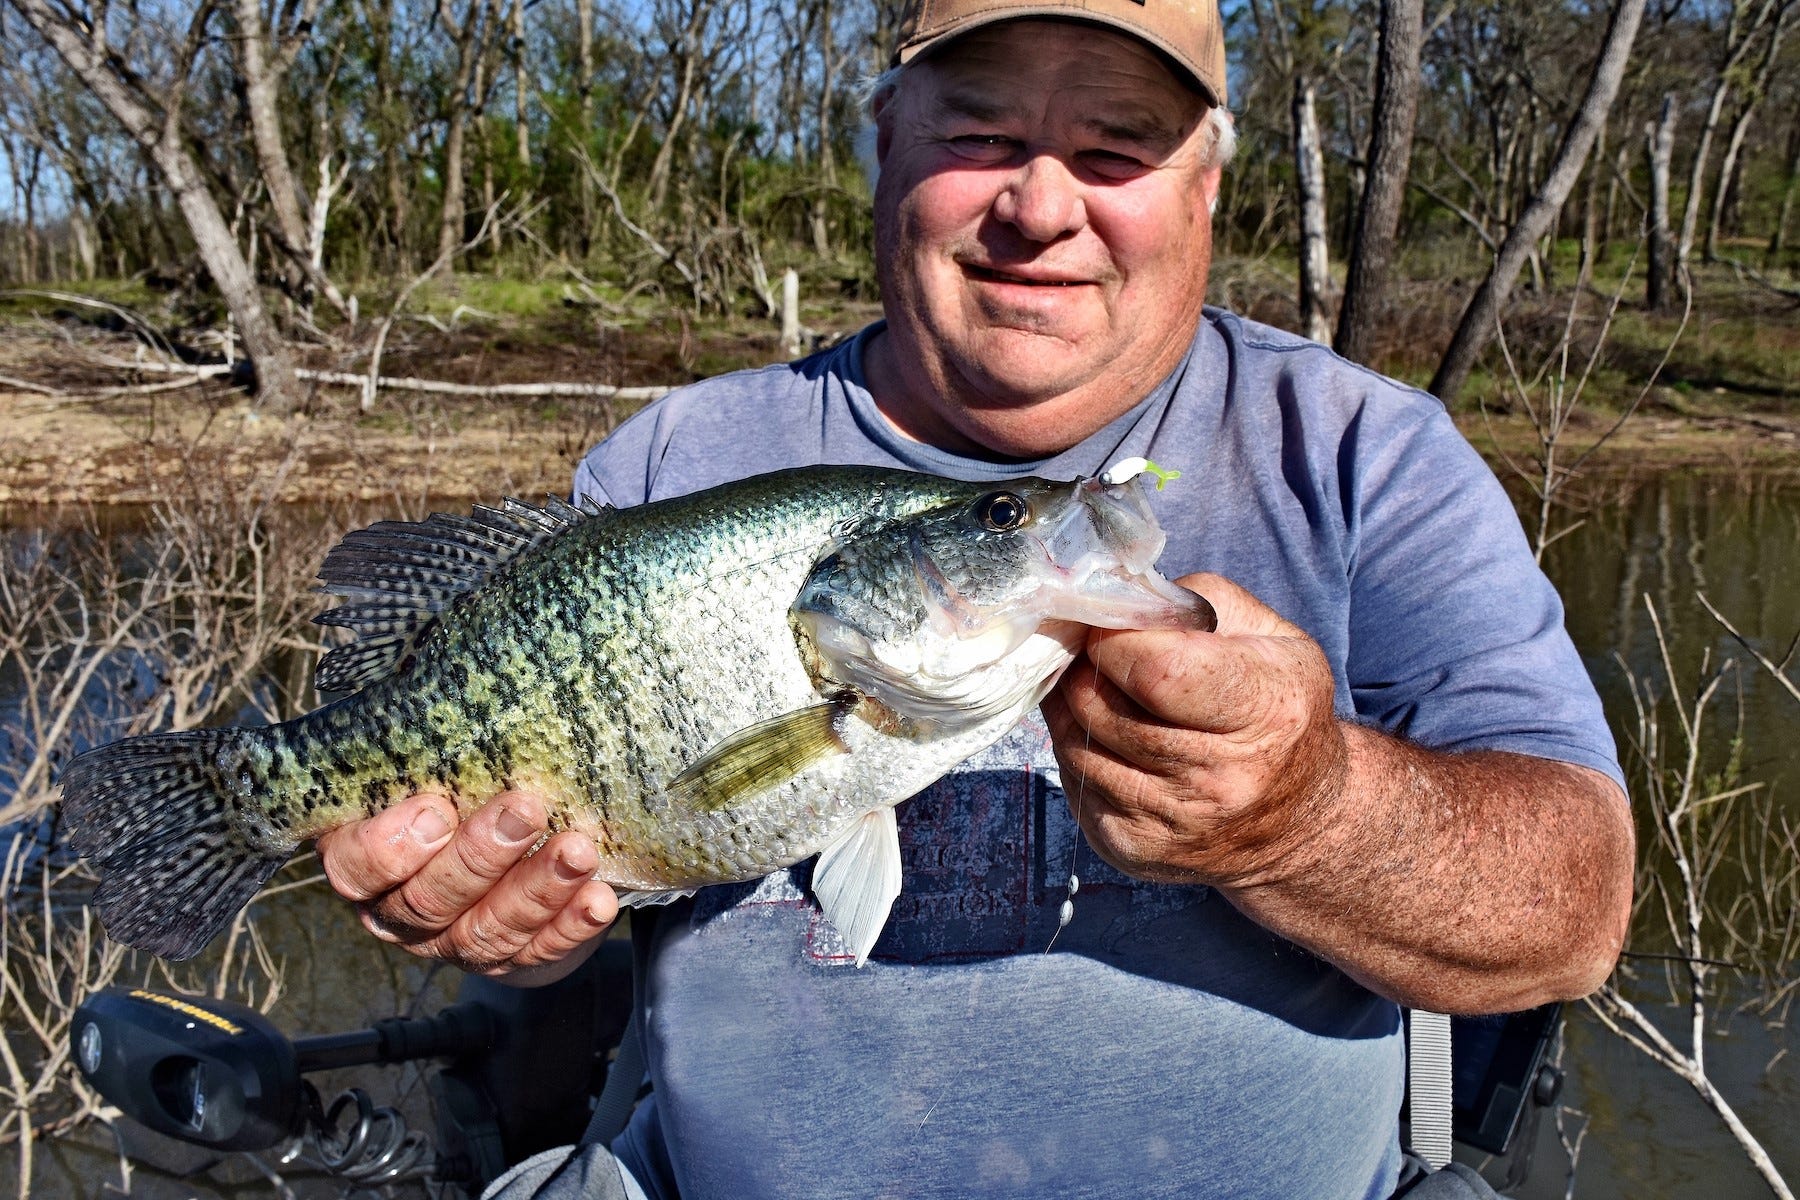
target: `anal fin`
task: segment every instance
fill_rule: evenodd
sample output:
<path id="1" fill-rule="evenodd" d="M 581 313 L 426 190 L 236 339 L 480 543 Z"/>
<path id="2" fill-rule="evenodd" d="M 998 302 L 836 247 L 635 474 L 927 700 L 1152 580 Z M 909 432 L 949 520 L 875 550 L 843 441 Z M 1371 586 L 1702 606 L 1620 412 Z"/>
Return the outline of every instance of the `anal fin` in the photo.
<path id="1" fill-rule="evenodd" d="M 857 702 L 855 695 L 847 695 L 751 725 L 724 739 L 672 780 L 664 791 L 669 800 L 714 812 L 784 782 L 820 761 L 847 748 L 838 731 L 839 722 Z"/>
<path id="2" fill-rule="evenodd" d="M 851 946 L 857 967 L 862 967 L 884 928 L 893 903 L 902 889 L 902 863 L 895 810 L 887 805 L 863 814 L 819 855 L 813 874 L 812 890 L 825 916 Z"/>
<path id="3" fill-rule="evenodd" d="M 619 908 L 643 908 L 664 906 L 692 896 L 695 888 L 641 891 L 619 890 L 615 892 Z"/>

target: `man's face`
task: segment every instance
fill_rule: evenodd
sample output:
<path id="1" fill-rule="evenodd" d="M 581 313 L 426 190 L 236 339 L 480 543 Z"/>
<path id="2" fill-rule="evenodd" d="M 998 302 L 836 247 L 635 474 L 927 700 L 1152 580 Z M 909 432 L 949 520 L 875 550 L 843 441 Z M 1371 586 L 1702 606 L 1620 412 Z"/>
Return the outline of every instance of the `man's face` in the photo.
<path id="1" fill-rule="evenodd" d="M 1130 408 L 1173 369 L 1187 349 L 1198 319 L 1210 258 L 1210 208 L 1220 171 L 1202 165 L 1210 144 L 1205 105 L 1144 42 L 1096 26 L 1025 19 L 967 33 L 910 69 L 897 95 L 878 110 L 877 262 L 890 329 L 872 348 L 868 370 L 882 410 L 908 435 L 951 448 L 1023 458 L 1067 448 Z"/>

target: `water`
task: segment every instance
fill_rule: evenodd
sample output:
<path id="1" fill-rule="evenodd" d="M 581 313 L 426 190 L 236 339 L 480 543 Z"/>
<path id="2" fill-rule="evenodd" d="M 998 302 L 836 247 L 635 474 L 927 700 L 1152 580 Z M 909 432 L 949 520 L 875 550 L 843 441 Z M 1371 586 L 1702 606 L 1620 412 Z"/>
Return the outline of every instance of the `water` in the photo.
<path id="1" fill-rule="evenodd" d="M 1703 594 L 1764 656 L 1780 661 L 1800 629 L 1800 488 L 1790 481 L 1722 476 L 1666 476 L 1608 487 L 1578 530 L 1551 546 L 1544 563 L 1566 601 L 1568 627 L 1600 689 L 1616 733 L 1633 731 L 1632 677 L 1659 694 L 1669 692 L 1649 606 L 1659 616 L 1680 688 L 1691 695 L 1703 662 L 1738 661 L 1721 692 L 1704 761 L 1715 770 L 1728 760 L 1733 730 L 1741 730 L 1741 778 L 1764 783 L 1767 802 L 1800 816 L 1800 761 L 1792 751 L 1800 731 L 1800 702 L 1751 662 L 1747 653 L 1700 602 Z M 1565 1105 L 1586 1115 L 1575 1194 L 1588 1200 L 1706 1196 L 1711 1200 L 1767 1196 L 1770 1190 L 1695 1091 L 1577 1009 L 1569 1025 Z M 1733 1008 L 1758 994 L 1752 983 L 1728 975 L 1714 980 L 1731 992 L 1715 1007 L 1706 1046 L 1708 1073 L 1793 1186 L 1800 1177 L 1800 1070 L 1790 1029 Z M 1633 997 L 1682 1050 L 1689 1048 L 1687 1013 L 1672 1006 L 1660 973 L 1648 970 Z M 1546 1120 L 1538 1141 L 1537 1166 L 1521 1196 L 1546 1199 L 1564 1195 L 1567 1160 Z M 1637 924 L 1629 948 L 1668 949 L 1655 921 Z M 1642 793 L 1626 745 L 1622 744 L 1636 800 Z M 1782 978 L 1792 980 L 1797 966 L 1789 961 Z M 1584 1118 L 1568 1118 L 1571 1137 Z M 1800 682 L 1800 663 L 1789 675 Z"/>
<path id="2" fill-rule="evenodd" d="M 1667 692 L 1645 596 L 1654 602 L 1682 688 L 1691 688 L 1702 660 L 1746 655 L 1698 602 L 1701 592 L 1769 657 L 1779 659 L 1800 626 L 1800 485 L 1770 479 L 1667 476 L 1602 486 L 1581 527 L 1551 547 L 1545 564 L 1566 598 L 1569 628 L 1601 690 L 1616 731 L 1632 728 L 1631 679 Z M 1574 1195 L 1591 1200 L 1685 1198 L 1703 1190 L 1710 1200 L 1769 1194 L 1713 1115 L 1689 1087 L 1611 1034 L 1578 1007 L 1571 1010 L 1563 1101 L 1569 1133 L 1585 1125 Z M 444 1004 L 454 981 L 361 933 L 350 910 L 315 884 L 262 903 L 261 929 L 273 955 L 289 964 L 274 1018 L 296 1036 L 359 1027 L 381 1016 Z M 1707 1050 L 1712 1076 L 1791 1182 L 1800 1179 L 1800 1055 L 1787 1053 L 1792 1034 L 1732 1005 L 1755 994 L 1740 985 L 1715 1016 Z M 1800 703 L 1756 669 L 1742 669 L 1729 678 L 1708 763 L 1716 767 L 1727 761 L 1731 730 L 1741 698 L 1741 772 L 1788 812 L 1800 816 L 1800 764 L 1790 748 L 1800 736 Z M 134 1196 L 269 1195 L 269 1185 L 241 1164 L 218 1167 L 184 1183 L 172 1176 L 205 1165 L 208 1155 L 140 1135 L 130 1148 L 164 1170 L 140 1169 L 131 1181 Z M 34 1193 L 57 1198 L 100 1194 L 104 1180 L 117 1181 L 117 1157 L 109 1134 L 97 1129 L 39 1147 Z M 1566 1159 L 1547 1117 L 1539 1130 L 1534 1174 L 1519 1195 L 1536 1200 L 1564 1196 Z M 1685 1014 L 1670 1006 L 1653 970 L 1633 993 L 1677 1044 L 1685 1046 Z M 425 1121 L 417 1074 L 370 1071 L 356 1078 L 388 1102 L 405 1092 L 411 1116 Z M 1633 931 L 1633 948 L 1661 945 L 1651 929 Z M 0 1146 L 0 1179 L 13 1177 L 12 1148 Z M 303 878 L 317 869 L 304 863 L 281 878 Z M 336 1194 L 327 1184 L 299 1194 Z M 0 712 L 10 699 L 0 679 Z"/>

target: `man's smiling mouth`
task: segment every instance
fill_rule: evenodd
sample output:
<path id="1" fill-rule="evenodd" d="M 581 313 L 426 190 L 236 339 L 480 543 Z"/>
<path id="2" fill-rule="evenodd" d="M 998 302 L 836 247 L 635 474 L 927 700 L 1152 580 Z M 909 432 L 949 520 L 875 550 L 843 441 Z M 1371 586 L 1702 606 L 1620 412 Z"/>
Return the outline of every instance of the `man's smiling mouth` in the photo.
<path id="1" fill-rule="evenodd" d="M 980 281 L 1039 287 L 1069 287 L 1083 285 L 1089 281 L 1078 279 L 1068 279 L 1028 276 L 1005 270 L 964 262 L 963 268 L 971 277 Z"/>

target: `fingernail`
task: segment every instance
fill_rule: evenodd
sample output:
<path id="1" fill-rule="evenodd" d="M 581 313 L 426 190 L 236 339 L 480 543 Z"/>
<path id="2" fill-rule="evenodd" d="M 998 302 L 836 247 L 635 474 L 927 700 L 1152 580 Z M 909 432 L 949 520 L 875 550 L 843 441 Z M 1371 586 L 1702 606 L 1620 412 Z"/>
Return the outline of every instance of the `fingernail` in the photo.
<path id="1" fill-rule="evenodd" d="M 560 853 L 554 860 L 554 868 L 558 877 L 565 881 L 574 881 L 590 877 L 593 872 L 593 867 L 585 867 L 572 862 Z"/>
<path id="2" fill-rule="evenodd" d="M 535 824 L 526 820 L 510 808 L 503 807 L 496 823 L 496 829 L 502 840 L 515 843 L 536 837 L 538 830 Z"/>
<path id="3" fill-rule="evenodd" d="M 396 943 L 400 940 L 398 934 L 389 929 L 383 921 L 368 907 L 359 905 L 360 914 L 365 928 L 378 939 L 391 943 Z"/>
<path id="4" fill-rule="evenodd" d="M 414 818 L 408 831 L 420 845 L 430 846 L 440 841 L 449 833 L 450 825 L 444 815 L 434 807 L 426 807 Z"/>
<path id="5" fill-rule="evenodd" d="M 594 908 L 590 907 L 583 908 L 582 914 L 586 921 L 597 928 L 608 924 L 607 920 L 600 915 Z"/>

